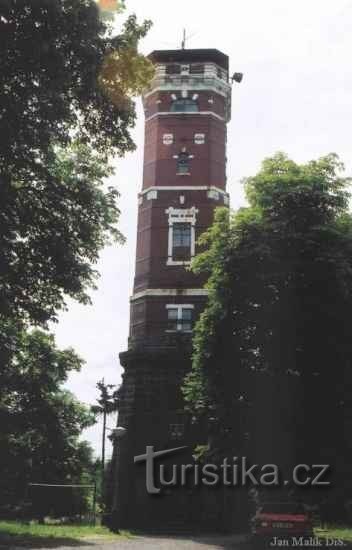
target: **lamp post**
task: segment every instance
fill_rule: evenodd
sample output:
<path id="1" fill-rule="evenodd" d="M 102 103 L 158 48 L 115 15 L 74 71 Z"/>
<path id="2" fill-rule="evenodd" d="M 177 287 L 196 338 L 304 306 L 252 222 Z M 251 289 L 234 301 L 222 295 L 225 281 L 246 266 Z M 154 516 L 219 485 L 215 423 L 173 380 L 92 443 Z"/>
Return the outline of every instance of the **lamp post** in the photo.
<path id="1" fill-rule="evenodd" d="M 117 428 L 111 430 L 111 435 L 110 433 L 109 438 L 112 442 L 113 446 L 113 452 L 114 458 L 113 462 L 114 474 L 113 479 L 114 485 L 113 495 L 112 510 L 109 525 L 110 530 L 118 534 L 119 530 L 118 524 L 119 522 L 119 485 L 118 487 L 119 479 L 118 470 L 119 453 L 118 442 L 127 434 L 127 429 L 119 425 Z"/>

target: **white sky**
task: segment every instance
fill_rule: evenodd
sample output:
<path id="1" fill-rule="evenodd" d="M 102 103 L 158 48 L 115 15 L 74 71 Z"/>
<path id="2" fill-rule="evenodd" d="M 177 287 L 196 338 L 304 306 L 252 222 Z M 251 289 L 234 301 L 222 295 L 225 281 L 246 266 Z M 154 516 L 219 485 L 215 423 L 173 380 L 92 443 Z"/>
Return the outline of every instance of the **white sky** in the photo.
<path id="1" fill-rule="evenodd" d="M 234 86 L 232 120 L 229 125 L 228 156 L 228 185 L 233 207 L 243 204 L 241 178 L 256 173 L 263 158 L 281 149 L 299 163 L 332 152 L 337 152 L 346 165 L 347 171 L 351 173 L 352 74 L 351 70 L 352 38 L 352 0 L 220 0 L 179 0 L 175 2 L 156 0 L 127 0 L 127 13 L 136 13 L 140 20 L 149 17 L 155 24 L 140 47 L 145 54 L 155 49 L 174 49 L 180 46 L 183 26 L 193 36 L 187 43 L 187 48 L 217 48 L 230 56 L 231 72 L 244 72 L 242 84 Z M 108 383 L 120 383 L 122 370 L 118 360 L 119 352 L 126 350 L 129 319 L 129 298 L 133 285 L 137 207 L 137 194 L 142 185 L 143 119 L 141 104 L 138 99 L 138 121 L 133 134 L 137 147 L 136 152 L 116 161 L 117 170 L 112 182 L 121 193 L 120 206 L 122 212 L 120 228 L 128 240 L 124 246 L 113 246 L 103 251 L 98 267 L 101 274 L 98 291 L 92 293 L 93 306 L 81 306 L 70 302 L 69 311 L 61 315 L 59 324 L 55 329 L 58 345 L 62 347 L 72 346 L 87 362 L 81 373 L 71 375 L 68 386 L 83 402 L 93 403 L 97 395 L 95 385 L 103 376 Z M 83 434 L 98 451 L 100 447 L 101 429 L 100 424 Z M 111 418 L 108 424 L 113 427 L 115 420 Z"/>

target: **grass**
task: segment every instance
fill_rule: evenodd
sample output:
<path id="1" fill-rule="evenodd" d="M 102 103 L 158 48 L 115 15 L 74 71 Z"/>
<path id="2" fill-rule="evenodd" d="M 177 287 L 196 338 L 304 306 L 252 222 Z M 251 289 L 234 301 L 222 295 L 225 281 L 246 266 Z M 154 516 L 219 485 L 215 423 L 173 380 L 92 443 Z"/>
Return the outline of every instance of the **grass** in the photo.
<path id="1" fill-rule="evenodd" d="M 17 522 L 0 521 L 0 545 L 5 545 L 9 547 L 12 544 L 28 547 L 33 547 L 37 548 L 44 547 L 57 547 L 61 545 L 70 546 L 89 546 L 96 542 L 102 542 L 106 541 L 110 542 L 117 541 L 122 538 L 132 537 L 128 532 L 123 532 L 119 535 L 110 532 L 107 528 L 102 526 L 60 525 L 50 525 L 28 524 Z"/>
<path id="2" fill-rule="evenodd" d="M 352 543 L 352 527 L 347 527 L 334 525 L 330 525 L 323 529 L 316 529 L 315 532 L 318 537 L 321 538 L 337 539 L 342 540 L 345 542 Z"/>

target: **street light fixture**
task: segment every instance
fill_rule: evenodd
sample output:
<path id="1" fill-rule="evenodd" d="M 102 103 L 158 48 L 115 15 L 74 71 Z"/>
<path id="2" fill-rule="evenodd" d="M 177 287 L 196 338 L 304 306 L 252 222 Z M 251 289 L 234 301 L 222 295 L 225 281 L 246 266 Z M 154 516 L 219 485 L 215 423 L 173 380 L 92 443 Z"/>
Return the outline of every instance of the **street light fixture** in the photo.
<path id="1" fill-rule="evenodd" d="M 232 77 L 231 79 L 233 83 L 234 81 L 240 84 L 243 79 L 243 73 L 237 72 L 235 72 Z"/>

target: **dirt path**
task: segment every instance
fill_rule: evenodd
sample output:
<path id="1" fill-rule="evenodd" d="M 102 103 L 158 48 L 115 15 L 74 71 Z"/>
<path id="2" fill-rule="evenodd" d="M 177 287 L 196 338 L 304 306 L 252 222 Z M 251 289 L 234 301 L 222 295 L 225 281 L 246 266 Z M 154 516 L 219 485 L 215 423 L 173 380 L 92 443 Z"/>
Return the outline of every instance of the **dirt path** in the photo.
<path id="1" fill-rule="evenodd" d="M 243 537 L 235 536 L 221 537 L 215 536 L 194 537 L 190 536 L 178 537 L 172 537 L 160 536 L 162 537 L 150 536 L 137 537 L 130 539 L 122 539 L 117 542 L 109 542 L 99 543 L 91 541 L 82 542 L 82 545 L 78 544 L 73 546 L 51 546 L 48 550 L 78 550 L 231 550 L 251 550 L 251 545 L 243 543 Z M 23 547 L 15 546 L 10 546 L 6 550 L 23 550 Z M 47 548 L 37 546 L 34 550 L 47 550 Z"/>

